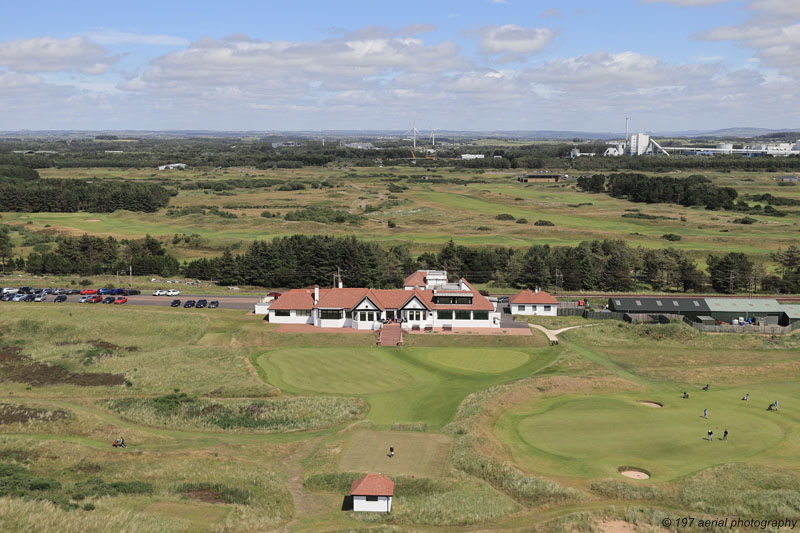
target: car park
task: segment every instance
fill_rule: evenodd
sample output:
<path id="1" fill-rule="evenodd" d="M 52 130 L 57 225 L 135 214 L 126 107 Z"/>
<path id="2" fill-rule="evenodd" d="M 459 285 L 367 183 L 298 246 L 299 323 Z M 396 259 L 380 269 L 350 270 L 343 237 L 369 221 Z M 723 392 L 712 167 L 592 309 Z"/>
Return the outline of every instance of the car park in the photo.
<path id="1" fill-rule="evenodd" d="M 105 304 L 113 304 L 115 300 L 115 297 L 111 296 L 106 296 L 106 297 L 102 299 L 102 303 Z"/>
<path id="2" fill-rule="evenodd" d="M 88 301 L 91 297 L 90 295 L 83 295 L 78 301 L 78 303 L 87 303 Z"/>
<path id="3" fill-rule="evenodd" d="M 214 300 L 210 302 L 209 301 L 208 308 L 211 309 L 219 307 L 219 302 L 215 300 Z"/>
<path id="4" fill-rule="evenodd" d="M 61 295 L 57 295 L 53 301 L 55 302 L 53 303 L 59 303 L 67 301 L 67 296 L 62 294 Z"/>
<path id="5" fill-rule="evenodd" d="M 170 305 L 172 307 L 179 307 L 181 304 L 181 300 L 177 299 L 176 299 L 172 301 Z"/>
<path id="6" fill-rule="evenodd" d="M 47 295 L 48 294 L 44 292 L 40 292 L 34 296 L 34 301 L 37 302 L 41 302 L 46 301 Z"/>
<path id="7" fill-rule="evenodd" d="M 125 304 L 128 300 L 126 296 L 117 296 L 115 300 L 114 299 L 114 304 Z"/>
<path id="8" fill-rule="evenodd" d="M 203 308 L 207 307 L 208 301 L 205 299 L 202 299 L 198 300 L 195 307 L 198 308 Z"/>
<path id="9" fill-rule="evenodd" d="M 183 308 L 190 308 L 194 307 L 196 302 L 193 300 L 187 300 L 184 304 Z"/>
<path id="10" fill-rule="evenodd" d="M 87 303 L 93 303 L 91 304 L 99 303 L 103 301 L 103 297 L 98 295 L 92 295 L 87 301 Z"/>
<path id="11" fill-rule="evenodd" d="M 22 301 L 25 302 L 33 302 L 35 299 L 36 298 L 34 294 L 26 294 Z"/>
<path id="12" fill-rule="evenodd" d="M 152 294 L 154 296 L 163 296 L 167 294 L 167 291 L 159 289 L 155 290 L 154 290 Z"/>
<path id="13" fill-rule="evenodd" d="M 96 289 L 82 289 L 80 292 L 81 295 L 93 295 L 98 293 L 98 290 Z"/>
<path id="14" fill-rule="evenodd" d="M 20 292 L 16 294 L 15 294 L 13 298 L 12 299 L 13 302 L 18 302 L 23 300 L 27 295 L 26 293 Z"/>
<path id="15" fill-rule="evenodd" d="M 181 291 L 176 289 L 171 289 L 166 292 L 167 297 L 168 296 L 177 296 L 181 294 Z"/>

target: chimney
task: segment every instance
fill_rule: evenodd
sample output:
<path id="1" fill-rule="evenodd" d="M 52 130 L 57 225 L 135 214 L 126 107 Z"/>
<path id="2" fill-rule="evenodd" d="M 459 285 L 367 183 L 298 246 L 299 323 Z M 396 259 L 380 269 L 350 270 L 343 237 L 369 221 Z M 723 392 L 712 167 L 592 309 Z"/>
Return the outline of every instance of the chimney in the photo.
<path id="1" fill-rule="evenodd" d="M 338 288 L 343 288 L 343 283 L 341 277 L 339 277 L 338 280 Z"/>
<path id="2" fill-rule="evenodd" d="M 537 293 L 541 290 L 540 289 L 537 285 L 535 288 L 535 291 L 533 292 Z"/>
<path id="3" fill-rule="evenodd" d="M 320 287 L 316 286 L 314 288 L 314 304 L 315 306 L 318 302 L 319 300 L 319 288 Z"/>

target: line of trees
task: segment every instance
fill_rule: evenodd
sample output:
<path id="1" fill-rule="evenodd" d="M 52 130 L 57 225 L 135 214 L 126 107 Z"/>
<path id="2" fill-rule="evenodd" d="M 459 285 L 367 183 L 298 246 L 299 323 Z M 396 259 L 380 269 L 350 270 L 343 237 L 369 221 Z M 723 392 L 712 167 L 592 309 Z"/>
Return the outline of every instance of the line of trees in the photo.
<path id="1" fill-rule="evenodd" d="M 0 178 L 0 211 L 33 212 L 72 212 L 83 211 L 99 213 L 106 213 L 121 210 L 153 212 L 168 205 L 170 197 L 169 191 L 160 185 L 134 182 L 115 182 L 109 181 L 95 182 L 75 179 L 19 180 L 8 178 Z"/>
<path id="2" fill-rule="evenodd" d="M 654 177 L 633 173 L 621 173 L 608 176 L 601 175 L 583 176 L 578 179 L 577 185 L 581 190 L 599 193 L 604 192 L 613 197 L 627 199 L 633 202 L 678 204 L 684 206 L 704 206 L 708 209 L 734 209 L 738 192 L 733 188 L 715 186 L 707 177 L 700 175 L 694 175 L 684 178 L 662 177 Z"/>
<path id="3" fill-rule="evenodd" d="M 800 249 L 793 246 L 772 256 L 779 266 L 777 274 L 768 275 L 764 266 L 755 262 L 744 254 L 708 255 L 706 272 L 683 251 L 671 248 L 656 250 L 630 247 L 622 240 L 585 241 L 574 247 L 538 245 L 525 249 L 501 247 L 479 248 L 456 245 L 451 241 L 439 251 L 423 253 L 415 260 L 404 245 L 385 249 L 375 244 L 357 240 L 353 237 L 311 236 L 298 235 L 254 242 L 243 254 L 235 255 L 228 251 L 219 257 L 199 259 L 184 265 L 183 272 L 188 277 L 216 281 L 223 285 L 237 284 L 296 288 L 317 284 L 325 286 L 333 284 L 333 275 L 340 267 L 346 287 L 400 287 L 405 276 L 417 269 L 445 269 L 453 276 L 464 277 L 475 283 L 493 283 L 500 286 L 556 288 L 577 291 L 628 291 L 645 288 L 660 290 L 736 292 L 749 289 L 776 292 L 800 292 Z"/>
<path id="4" fill-rule="evenodd" d="M 169 255 L 160 241 L 148 235 L 144 239 L 119 241 L 112 237 L 102 238 L 85 234 L 79 237 L 66 237 L 59 239 L 55 251 L 39 253 L 32 251 L 21 266 L 18 258 L 15 266 L 22 267 L 28 272 L 34 274 L 78 274 L 83 276 L 127 272 L 131 269 L 135 275 L 150 275 L 173 276 L 179 273 L 180 264 L 173 256 Z"/>

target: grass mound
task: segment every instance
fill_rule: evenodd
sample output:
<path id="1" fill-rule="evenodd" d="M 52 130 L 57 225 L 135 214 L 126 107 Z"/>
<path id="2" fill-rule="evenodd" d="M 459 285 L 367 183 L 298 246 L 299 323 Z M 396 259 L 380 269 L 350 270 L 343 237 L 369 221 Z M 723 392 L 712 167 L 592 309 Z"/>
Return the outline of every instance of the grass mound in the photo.
<path id="1" fill-rule="evenodd" d="M 198 500 L 207 503 L 248 504 L 250 499 L 250 495 L 248 491 L 218 483 L 184 483 L 176 488 L 175 492 L 182 494 L 185 497 Z"/>
<path id="2" fill-rule="evenodd" d="M 366 405 L 363 401 L 351 398 L 315 396 L 260 400 L 256 401 L 234 401 L 226 402 L 207 400 L 181 393 L 151 398 L 129 398 L 101 402 L 104 406 L 136 422 L 165 427 L 200 430 L 279 432 L 309 430 L 338 424 L 359 418 L 366 412 Z"/>
<path id="3" fill-rule="evenodd" d="M 26 423 L 31 421 L 50 422 L 68 419 L 73 416 L 71 412 L 59 409 L 53 410 L 31 408 L 16 404 L 0 403 L 0 424 Z"/>
<path id="4" fill-rule="evenodd" d="M 149 483 L 138 481 L 121 481 L 106 483 L 102 478 L 92 478 L 85 481 L 76 483 L 73 489 L 72 496 L 73 499 L 79 501 L 89 497 L 115 496 L 123 494 L 152 494 L 155 488 Z"/>

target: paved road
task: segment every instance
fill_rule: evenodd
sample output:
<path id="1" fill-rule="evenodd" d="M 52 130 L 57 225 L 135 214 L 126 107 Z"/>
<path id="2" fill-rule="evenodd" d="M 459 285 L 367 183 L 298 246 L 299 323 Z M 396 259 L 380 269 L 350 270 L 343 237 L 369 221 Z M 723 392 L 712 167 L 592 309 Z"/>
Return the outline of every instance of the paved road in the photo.
<path id="1" fill-rule="evenodd" d="M 162 306 L 167 308 L 173 300 L 177 299 L 181 300 L 181 305 L 188 300 L 194 300 L 205 299 L 209 301 L 215 300 L 219 301 L 219 307 L 229 309 L 239 309 L 252 311 L 254 305 L 260 299 L 256 296 L 236 296 L 202 295 L 198 294 L 188 295 L 182 294 L 176 297 L 144 295 L 129 296 L 126 305 Z M 67 297 L 67 303 L 77 303 L 81 296 L 77 295 L 72 295 Z M 47 301 L 39 303 L 35 302 L 30 303 L 45 304 L 52 304 L 55 297 L 50 295 Z M 24 302 L 6 302 L 9 303 L 21 304 Z"/>

